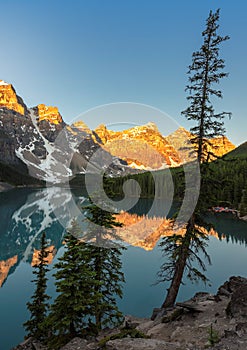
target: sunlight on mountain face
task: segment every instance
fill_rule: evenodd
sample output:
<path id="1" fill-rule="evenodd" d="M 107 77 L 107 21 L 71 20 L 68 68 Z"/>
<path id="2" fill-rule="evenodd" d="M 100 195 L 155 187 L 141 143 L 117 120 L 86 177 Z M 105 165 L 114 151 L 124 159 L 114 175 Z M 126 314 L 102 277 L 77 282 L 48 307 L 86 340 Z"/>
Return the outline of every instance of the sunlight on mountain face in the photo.
<path id="1" fill-rule="evenodd" d="M 183 128 L 179 128 L 171 134 L 167 136 L 162 135 L 155 123 L 150 121 L 141 125 L 137 125 L 121 131 L 110 131 L 103 123 L 92 131 L 82 120 L 75 120 L 70 126 L 65 123 L 57 107 L 40 104 L 31 108 L 26 106 L 21 97 L 17 95 L 13 86 L 0 80 L 0 124 L 2 132 L 2 139 L 0 139 L 0 161 L 9 166 L 13 166 L 22 173 L 24 171 L 26 176 L 26 165 L 30 176 L 36 179 L 43 180 L 49 183 L 68 183 L 70 178 L 78 174 L 86 174 L 89 165 L 92 172 L 103 171 L 106 175 L 115 176 L 121 176 L 146 170 L 150 171 L 163 169 L 171 167 L 176 167 L 197 159 L 196 152 L 190 140 L 194 137 Z M 177 128 L 178 124 L 171 118 L 164 113 L 156 110 L 152 107 L 133 103 L 125 104 L 107 104 L 108 119 L 113 111 L 120 117 L 125 113 L 124 119 L 129 118 L 137 113 L 148 116 L 151 118 L 160 114 L 166 122 L 168 131 Z M 207 152 L 210 156 L 210 161 L 215 158 L 212 154 L 222 156 L 236 147 L 225 137 L 209 140 Z M 107 106 L 99 106 L 89 112 L 92 117 L 98 112 L 99 116 L 105 110 Z M 89 164 L 92 158 L 98 151 L 97 164 Z M 120 121 L 118 128 L 122 126 Z"/>
<path id="2" fill-rule="evenodd" d="M 38 112 L 39 122 L 43 120 L 46 120 L 52 124 L 59 124 L 63 122 L 62 117 L 59 112 L 57 107 L 49 106 L 47 106 L 43 104 L 39 104 L 37 107 Z"/>
<path id="3" fill-rule="evenodd" d="M 193 146 L 191 142 L 193 135 L 185 129 L 181 127 L 171 134 L 167 136 L 163 136 L 159 131 L 157 126 L 153 123 L 147 123 L 146 125 L 138 126 L 121 131 L 114 131 L 110 130 L 103 124 L 99 125 L 95 130 L 95 132 L 101 140 L 105 149 L 113 155 L 117 156 L 124 160 L 126 160 L 129 166 L 139 169 L 144 169 L 148 170 L 153 169 L 157 170 L 168 167 L 176 167 L 185 163 L 196 159 L 196 154 Z M 210 154 L 209 160 L 213 160 L 233 150 L 236 147 L 224 136 L 208 140 L 206 153 Z M 146 150 L 149 145 L 150 149 Z"/>
<path id="4" fill-rule="evenodd" d="M 12 85 L 7 83 L 2 80 L 0 80 L 0 108 L 5 107 L 9 109 L 19 113 L 19 114 L 24 115 L 26 108 L 22 100 L 18 95 L 17 97 L 15 90 Z"/>
<path id="5" fill-rule="evenodd" d="M 174 147 L 166 141 L 165 137 L 161 135 L 157 126 L 152 122 L 142 126 L 136 126 L 132 128 L 121 131 L 116 131 L 108 130 L 103 124 L 94 130 L 101 140 L 105 149 L 113 155 L 120 157 L 122 159 L 127 161 L 128 165 L 137 168 L 159 169 L 171 166 L 177 166 L 183 163 Z"/>

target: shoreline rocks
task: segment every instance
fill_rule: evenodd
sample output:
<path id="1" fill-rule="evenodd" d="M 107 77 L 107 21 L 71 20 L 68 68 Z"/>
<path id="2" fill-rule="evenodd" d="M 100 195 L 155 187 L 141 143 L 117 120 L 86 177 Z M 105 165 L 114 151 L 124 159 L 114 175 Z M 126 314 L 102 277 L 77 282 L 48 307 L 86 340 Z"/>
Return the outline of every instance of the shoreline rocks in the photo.
<path id="1" fill-rule="evenodd" d="M 153 320 L 146 318 L 139 318 L 131 316 L 126 316 L 124 324 L 121 328 L 106 331 L 94 340 L 89 341 L 81 338 L 75 338 L 70 342 L 60 349 L 63 350 L 100 350 L 98 341 L 107 336 L 109 340 L 106 343 L 104 350 L 201 350 L 205 349 L 224 350 L 247 350 L 247 278 L 233 276 L 221 286 L 220 286 L 216 295 L 205 293 L 196 293 L 194 297 L 183 303 L 177 303 L 174 307 L 167 310 L 162 310 L 156 309 L 156 315 Z M 109 336 L 121 332 L 122 328 L 135 329 L 146 336 L 148 338 L 133 338 L 127 337 L 120 339 L 109 339 Z M 20 346 L 12 350 L 28 350 L 33 348 Z"/>

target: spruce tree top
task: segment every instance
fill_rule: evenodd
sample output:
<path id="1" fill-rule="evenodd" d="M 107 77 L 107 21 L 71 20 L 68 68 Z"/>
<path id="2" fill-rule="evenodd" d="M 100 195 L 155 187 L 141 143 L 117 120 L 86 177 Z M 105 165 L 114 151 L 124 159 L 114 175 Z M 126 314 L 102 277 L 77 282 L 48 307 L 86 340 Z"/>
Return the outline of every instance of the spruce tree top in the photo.
<path id="1" fill-rule="evenodd" d="M 196 146 L 199 161 L 205 160 L 207 156 L 205 153 L 205 144 L 207 143 L 207 139 L 210 138 L 223 135 L 225 131 L 223 125 L 224 124 L 222 120 L 226 115 L 230 116 L 230 113 L 224 112 L 216 113 L 211 100 L 212 97 L 222 98 L 222 92 L 218 89 L 215 88 L 215 84 L 219 84 L 221 79 L 228 76 L 228 73 L 224 72 L 225 64 L 224 60 L 219 57 L 219 47 L 221 43 L 229 39 L 229 36 L 221 36 L 218 34 L 219 24 L 219 8 L 214 14 L 211 10 L 206 21 L 206 28 L 202 33 L 203 39 L 203 43 L 200 49 L 192 54 L 192 63 L 189 67 L 188 73 L 189 77 L 189 83 L 186 87 L 186 90 L 189 94 L 187 99 L 190 103 L 189 107 L 181 113 L 189 120 L 193 120 L 197 122 L 197 125 L 190 129 L 194 136 L 192 141 Z"/>

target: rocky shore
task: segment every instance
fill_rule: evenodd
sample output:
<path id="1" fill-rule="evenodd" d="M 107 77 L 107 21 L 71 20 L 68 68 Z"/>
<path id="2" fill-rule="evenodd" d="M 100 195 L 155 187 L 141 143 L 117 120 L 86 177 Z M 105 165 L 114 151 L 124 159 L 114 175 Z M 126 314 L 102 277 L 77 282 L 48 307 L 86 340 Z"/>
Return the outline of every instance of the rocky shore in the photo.
<path id="1" fill-rule="evenodd" d="M 225 350 L 247 350 L 247 279 L 242 277 L 232 277 L 220 287 L 216 295 L 205 293 L 198 293 L 191 299 L 183 303 L 177 303 L 174 308 L 164 310 L 160 309 L 155 309 L 151 319 L 136 318 L 131 316 L 126 316 L 125 321 L 123 326 L 117 329 L 105 331 L 96 339 L 87 339 L 75 338 L 60 350 L 97 350 L 101 349 L 110 350 L 200 350 L 204 349 Z M 34 349 L 39 350 L 46 349 L 36 342 L 30 339 L 24 344 L 20 345 L 12 350 L 25 350 Z M 104 348 L 100 342 L 105 338 L 105 343 Z M 129 336 L 122 338 L 123 334 L 129 334 Z"/>

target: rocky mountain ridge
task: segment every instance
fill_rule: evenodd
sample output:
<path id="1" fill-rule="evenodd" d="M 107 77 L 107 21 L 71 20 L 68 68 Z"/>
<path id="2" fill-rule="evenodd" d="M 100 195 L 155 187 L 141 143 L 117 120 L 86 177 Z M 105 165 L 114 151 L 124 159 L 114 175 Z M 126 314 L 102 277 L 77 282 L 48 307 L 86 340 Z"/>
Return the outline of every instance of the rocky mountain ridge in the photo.
<path id="1" fill-rule="evenodd" d="M 130 166 L 143 169 L 159 169 L 169 167 L 176 167 L 188 162 L 196 159 L 196 153 L 192 141 L 194 136 L 185 129 L 181 127 L 168 136 L 163 136 L 154 123 L 151 122 L 145 125 L 138 126 L 122 131 L 113 131 L 108 129 L 105 125 L 101 124 L 94 130 L 100 139 L 104 148 L 113 155 L 118 156 L 127 161 Z M 214 160 L 233 150 L 236 147 L 224 136 L 208 140 L 206 152 L 209 154 L 209 160 Z"/>
<path id="2" fill-rule="evenodd" d="M 32 108 L 28 108 L 17 94 L 12 85 L 1 81 L 0 86 L 0 162 L 9 166 L 13 166 L 21 172 L 29 174 L 33 177 L 53 183 L 67 182 L 70 177 L 77 173 L 85 173 L 88 161 L 93 154 L 99 150 L 100 155 L 99 160 L 99 164 L 95 164 L 95 171 L 101 170 L 107 163 L 109 168 L 105 171 L 117 175 L 125 173 L 124 162 L 122 163 L 117 157 L 113 157 L 99 145 L 92 133 L 86 128 L 79 128 L 75 125 L 69 126 L 65 123 L 57 107 L 48 106 L 41 104 Z"/>
<path id="3" fill-rule="evenodd" d="M 107 175 L 117 176 L 144 170 L 155 170 L 178 166 L 196 158 L 195 152 L 191 157 L 193 147 L 190 142 L 192 135 L 184 129 L 180 128 L 172 134 L 166 137 L 161 134 L 155 124 L 151 122 L 145 125 L 137 126 L 121 131 L 111 131 L 104 125 L 98 126 L 95 130 L 91 130 L 83 121 L 78 121 L 71 125 L 65 123 L 57 107 L 48 106 L 41 104 L 31 108 L 27 107 L 21 97 L 17 95 L 13 86 L 0 80 L 0 162 L 9 166 L 13 166 L 20 172 L 51 183 L 65 183 L 76 174 L 85 174 L 89 161 L 94 154 L 98 155 L 90 165 L 90 171 L 98 173 L 104 171 Z M 223 155 L 236 147 L 232 144 L 226 137 L 215 139 L 211 142 L 209 151 L 218 155 Z"/>
<path id="4" fill-rule="evenodd" d="M 138 126 L 122 131 L 112 131 L 107 129 L 105 125 L 101 125 L 96 128 L 95 132 L 100 138 L 105 149 L 113 155 L 118 156 L 127 161 L 128 165 L 138 168 L 143 168 L 158 169 L 170 166 L 179 166 L 182 162 L 177 151 L 175 149 L 172 144 L 168 142 L 164 136 L 159 132 L 158 127 L 153 123 L 151 122 L 145 125 Z"/>
<path id="5" fill-rule="evenodd" d="M 184 128 L 180 126 L 176 131 L 169 135 L 165 138 L 168 143 L 172 144 L 179 153 L 184 162 L 190 161 L 193 156 L 193 152 L 191 157 L 191 154 L 194 150 L 192 141 L 194 137 L 191 133 Z M 208 160 L 211 161 L 215 160 L 218 157 L 220 157 L 228 153 L 236 148 L 234 144 L 225 136 L 220 137 L 212 138 L 208 140 L 205 151 L 208 155 Z"/>
<path id="6" fill-rule="evenodd" d="M 0 108 L 5 107 L 6 107 L 22 115 L 26 114 L 27 108 L 22 99 L 17 95 L 15 90 L 13 86 L 12 85 L 7 83 L 2 80 L 0 80 Z"/>

